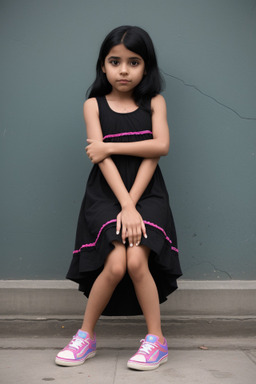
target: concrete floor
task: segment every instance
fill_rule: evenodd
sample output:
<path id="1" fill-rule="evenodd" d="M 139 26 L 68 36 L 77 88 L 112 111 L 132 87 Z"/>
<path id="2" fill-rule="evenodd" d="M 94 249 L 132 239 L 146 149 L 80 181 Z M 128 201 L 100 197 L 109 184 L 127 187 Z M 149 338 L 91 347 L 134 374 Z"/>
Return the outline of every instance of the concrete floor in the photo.
<path id="1" fill-rule="evenodd" d="M 69 368 L 56 366 L 54 360 L 57 352 L 65 346 L 70 339 L 66 337 L 41 336 L 25 337 L 2 337 L 0 341 L 0 382 L 4 384 L 34 384 L 48 382 L 63 384 L 68 383 L 100 384 L 153 383 L 191 384 L 195 383 L 200 384 L 256 384 L 256 337 L 241 337 L 191 336 L 176 338 L 167 336 L 169 348 L 169 361 L 154 371 L 140 372 L 127 369 L 126 365 L 127 361 L 136 351 L 139 345 L 139 340 L 132 338 L 128 339 L 117 332 L 108 332 L 106 336 L 102 335 L 97 339 L 98 347 L 96 356 L 80 366 Z"/>

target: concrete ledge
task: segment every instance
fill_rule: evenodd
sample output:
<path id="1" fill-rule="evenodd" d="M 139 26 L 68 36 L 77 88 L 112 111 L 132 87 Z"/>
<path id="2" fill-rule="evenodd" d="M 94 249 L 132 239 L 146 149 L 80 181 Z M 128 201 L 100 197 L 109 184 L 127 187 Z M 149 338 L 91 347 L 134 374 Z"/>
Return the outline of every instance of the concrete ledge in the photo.
<path id="1" fill-rule="evenodd" d="M 196 337 L 203 336 L 208 337 L 232 337 L 236 338 L 240 337 L 247 338 L 251 337 L 256 341 L 255 331 L 256 323 L 256 317 L 249 317 L 245 318 L 241 317 L 213 317 L 207 316 L 203 317 L 193 316 L 188 317 L 176 316 L 163 316 L 162 321 L 162 328 L 165 335 L 170 338 L 181 337 Z M 82 316 L 76 319 L 68 318 L 33 318 L 25 317 L 19 318 L 7 317 L 5 318 L 0 316 L 0 340 L 7 337 L 65 337 L 69 338 L 73 334 L 81 327 Z M 102 338 L 112 336 L 117 339 L 139 339 L 140 336 L 146 334 L 147 330 L 144 318 L 140 317 L 125 318 L 101 317 L 97 323 L 96 328 L 97 337 Z"/>
<path id="2" fill-rule="evenodd" d="M 179 289 L 171 295 L 165 303 L 161 305 L 161 313 L 166 316 L 256 316 L 255 294 L 256 292 L 256 281 L 197 281 L 179 280 Z M 18 317 L 22 315 L 47 317 L 54 316 L 59 316 L 63 317 L 68 316 L 82 316 L 85 308 L 86 300 L 83 294 L 77 290 L 77 284 L 71 282 L 66 280 L 0 280 L 0 315 Z"/>

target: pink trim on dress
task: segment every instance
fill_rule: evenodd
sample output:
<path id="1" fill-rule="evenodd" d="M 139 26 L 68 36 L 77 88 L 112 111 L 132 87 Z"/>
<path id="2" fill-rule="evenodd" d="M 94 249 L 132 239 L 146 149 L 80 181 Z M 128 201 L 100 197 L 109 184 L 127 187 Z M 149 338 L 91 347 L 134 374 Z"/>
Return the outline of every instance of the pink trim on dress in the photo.
<path id="1" fill-rule="evenodd" d="M 112 220 L 111 220 L 102 225 L 102 226 L 99 231 L 97 236 L 95 242 L 82 245 L 80 249 L 79 250 L 75 250 L 73 253 L 73 254 L 78 253 L 84 248 L 90 247 L 94 247 L 96 244 L 103 229 L 109 224 L 113 223 L 117 221 L 118 220 L 114 219 Z"/>
<path id="2" fill-rule="evenodd" d="M 118 220 L 115 219 L 113 219 L 103 224 L 99 231 L 97 236 L 95 242 L 82 245 L 80 249 L 73 252 L 73 254 L 76 254 L 80 252 L 83 248 L 94 247 L 96 244 L 100 236 L 103 229 L 109 224 L 114 223 Z M 166 240 L 171 244 L 172 244 L 172 242 L 164 230 L 164 229 L 153 223 L 144 220 L 144 223 L 158 229 L 159 230 L 164 234 Z M 179 252 L 178 249 L 172 246 L 171 249 L 176 252 L 178 253 Z"/>
<path id="3" fill-rule="evenodd" d="M 167 241 L 171 244 L 172 244 L 172 242 L 167 235 L 163 228 L 162 228 L 155 224 L 144 220 L 144 222 L 145 224 L 150 225 L 156 228 L 161 231 L 164 235 Z"/>
<path id="4" fill-rule="evenodd" d="M 143 131 L 129 132 L 125 132 L 116 134 L 112 134 L 104 136 L 103 139 L 103 140 L 107 138 L 119 137 L 123 136 L 136 135 L 151 134 L 152 136 L 152 132 L 149 130 L 145 130 Z"/>

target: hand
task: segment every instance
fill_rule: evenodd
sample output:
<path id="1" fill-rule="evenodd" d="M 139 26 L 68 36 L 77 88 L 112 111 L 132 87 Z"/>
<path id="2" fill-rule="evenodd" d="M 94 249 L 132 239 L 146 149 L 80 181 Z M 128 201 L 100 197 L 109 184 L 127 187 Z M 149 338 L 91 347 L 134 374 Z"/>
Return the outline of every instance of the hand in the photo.
<path id="1" fill-rule="evenodd" d="M 92 163 L 96 164 L 102 161 L 107 157 L 108 157 L 107 145 L 108 144 L 98 140 L 87 139 L 87 141 L 89 144 L 89 145 L 85 147 L 85 148 L 87 155 L 92 162 Z"/>
<path id="2" fill-rule="evenodd" d="M 137 247 L 140 243 L 142 234 L 146 239 L 147 237 L 145 225 L 141 216 L 134 206 L 130 206 L 122 209 L 122 210 L 117 216 L 117 220 L 116 231 L 118 235 L 122 227 L 122 233 L 121 235 L 124 245 L 127 237 L 131 248 L 135 244 Z"/>

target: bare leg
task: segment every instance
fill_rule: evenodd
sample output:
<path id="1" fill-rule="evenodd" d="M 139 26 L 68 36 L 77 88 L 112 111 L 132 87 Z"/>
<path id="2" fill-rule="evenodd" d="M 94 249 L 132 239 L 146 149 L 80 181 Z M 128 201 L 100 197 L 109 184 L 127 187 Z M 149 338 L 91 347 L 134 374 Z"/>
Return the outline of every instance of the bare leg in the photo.
<path id="1" fill-rule="evenodd" d="M 162 333 L 161 324 L 160 310 L 159 299 L 156 285 L 154 280 L 149 270 L 148 265 L 148 259 L 150 250 L 144 246 L 139 246 L 137 247 L 131 247 L 127 249 L 127 266 L 129 274 L 133 282 L 135 290 L 137 297 L 145 318 L 149 334 L 153 334 L 159 337 L 159 342 L 162 343 L 164 342 L 164 338 Z"/>
<path id="2" fill-rule="evenodd" d="M 94 283 L 89 296 L 85 312 L 83 323 L 81 329 L 84 331 L 88 332 L 91 338 L 93 337 L 94 330 L 96 323 L 109 301 L 118 283 L 120 282 L 124 275 L 126 270 L 126 250 L 123 244 L 118 242 L 114 242 L 115 247 L 113 251 L 109 254 L 107 259 L 103 270 Z"/>

